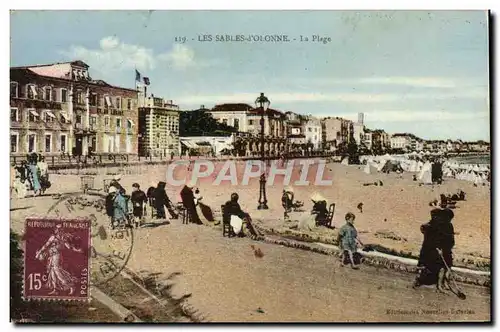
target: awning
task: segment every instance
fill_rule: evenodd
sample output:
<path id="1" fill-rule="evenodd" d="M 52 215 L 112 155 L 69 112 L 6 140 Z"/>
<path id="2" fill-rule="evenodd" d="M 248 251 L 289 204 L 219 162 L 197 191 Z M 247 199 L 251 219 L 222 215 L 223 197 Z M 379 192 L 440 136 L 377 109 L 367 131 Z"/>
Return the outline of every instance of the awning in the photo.
<path id="1" fill-rule="evenodd" d="M 61 116 L 63 116 L 66 121 L 69 121 L 69 117 L 67 113 L 65 112 L 60 112 Z"/>
<path id="2" fill-rule="evenodd" d="M 197 147 L 196 143 L 195 143 L 191 141 L 181 141 L 182 144 L 189 148 L 197 148 Z"/>
<path id="3" fill-rule="evenodd" d="M 35 116 L 39 116 L 39 115 L 36 111 L 32 110 L 31 109 L 30 113 Z"/>
<path id="4" fill-rule="evenodd" d="M 133 121 L 134 120 L 128 119 L 126 120 L 131 124 L 129 125 L 134 126 L 135 125 Z"/>
<path id="5" fill-rule="evenodd" d="M 203 142 L 197 142 L 196 145 L 201 146 L 211 146 L 211 145 L 210 143 L 206 141 L 201 141 Z"/>
<path id="6" fill-rule="evenodd" d="M 45 111 L 47 116 L 54 118 L 55 118 L 55 116 L 51 111 L 47 110 L 48 111 Z"/>

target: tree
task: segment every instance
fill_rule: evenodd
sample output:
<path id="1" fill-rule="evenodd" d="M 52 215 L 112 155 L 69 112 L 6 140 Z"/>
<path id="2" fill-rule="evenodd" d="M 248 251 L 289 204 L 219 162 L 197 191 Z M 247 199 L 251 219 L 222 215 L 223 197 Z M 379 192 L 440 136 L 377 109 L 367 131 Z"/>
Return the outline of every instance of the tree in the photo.
<path id="1" fill-rule="evenodd" d="M 227 136 L 237 131 L 234 127 L 219 122 L 211 116 L 212 114 L 203 109 L 190 111 L 184 111 L 180 112 L 180 121 L 179 128 L 180 126 L 179 136 Z"/>
<path id="2" fill-rule="evenodd" d="M 349 164 L 359 164 L 359 156 L 358 147 L 355 139 L 354 138 L 354 134 L 353 125 L 351 122 L 350 127 L 349 142 L 347 146 L 347 151 Z"/>

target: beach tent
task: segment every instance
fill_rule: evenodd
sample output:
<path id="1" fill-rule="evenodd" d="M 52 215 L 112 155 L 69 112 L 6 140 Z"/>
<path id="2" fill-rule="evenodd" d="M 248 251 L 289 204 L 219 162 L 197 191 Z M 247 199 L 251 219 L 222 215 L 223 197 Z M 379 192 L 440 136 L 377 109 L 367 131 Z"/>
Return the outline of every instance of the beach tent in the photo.
<path id="1" fill-rule="evenodd" d="M 349 165 L 349 161 L 348 159 L 350 158 L 346 157 L 341 161 L 342 166 L 343 165 Z"/>
<path id="2" fill-rule="evenodd" d="M 381 168 L 379 168 L 380 171 L 386 173 L 392 172 L 396 172 L 398 171 L 402 172 L 404 171 L 399 161 L 391 160 L 386 160 L 385 163 L 383 161 Z"/>
<path id="3" fill-rule="evenodd" d="M 432 165 L 430 162 L 426 162 L 423 166 L 421 172 L 420 170 L 419 179 L 420 181 L 425 184 L 432 184 Z"/>

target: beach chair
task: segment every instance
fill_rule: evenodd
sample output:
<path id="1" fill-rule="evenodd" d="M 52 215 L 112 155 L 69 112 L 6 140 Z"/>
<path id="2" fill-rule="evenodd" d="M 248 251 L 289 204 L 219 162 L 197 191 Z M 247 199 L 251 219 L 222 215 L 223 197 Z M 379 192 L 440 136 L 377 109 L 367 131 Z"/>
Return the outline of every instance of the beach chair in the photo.
<path id="1" fill-rule="evenodd" d="M 335 203 L 331 203 L 328 208 L 328 211 L 325 217 L 321 219 L 316 221 L 316 226 L 324 226 L 328 228 L 333 228 L 333 226 L 332 226 L 335 209 Z"/>
<path id="2" fill-rule="evenodd" d="M 335 203 L 330 203 L 328 213 L 326 221 L 327 222 L 327 226 L 331 228 L 332 226 L 335 209 Z"/>
<path id="3" fill-rule="evenodd" d="M 177 211 L 179 212 L 179 216 L 180 216 L 182 220 L 182 224 L 189 224 L 189 223 L 191 219 L 189 211 L 186 208 L 183 202 L 178 202 L 176 206 Z"/>
<path id="4" fill-rule="evenodd" d="M 230 215 L 226 214 L 225 211 L 225 205 L 221 205 L 221 214 L 223 230 L 223 237 L 227 236 L 225 235 L 227 234 L 229 238 L 235 236 L 234 230 L 230 224 Z"/>
<path id="5" fill-rule="evenodd" d="M 93 189 L 94 185 L 94 177 L 92 176 L 82 176 L 80 177 L 81 181 L 81 189 L 84 194 L 86 194 L 87 193 L 89 189 Z"/>

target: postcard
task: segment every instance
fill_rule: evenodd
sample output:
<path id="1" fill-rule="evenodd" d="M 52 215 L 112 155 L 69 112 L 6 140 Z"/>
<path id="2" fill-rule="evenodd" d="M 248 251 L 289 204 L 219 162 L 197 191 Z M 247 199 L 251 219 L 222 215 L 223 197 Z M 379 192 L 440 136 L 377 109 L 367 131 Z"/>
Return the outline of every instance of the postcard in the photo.
<path id="1" fill-rule="evenodd" d="M 10 110 L 10 191 L 11 321 L 18 324 L 51 322 L 134 323 L 453 323 L 491 323 L 491 198 L 489 44 L 489 11 L 97 11 L 11 11 L 11 15 Z"/>

